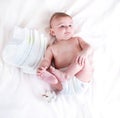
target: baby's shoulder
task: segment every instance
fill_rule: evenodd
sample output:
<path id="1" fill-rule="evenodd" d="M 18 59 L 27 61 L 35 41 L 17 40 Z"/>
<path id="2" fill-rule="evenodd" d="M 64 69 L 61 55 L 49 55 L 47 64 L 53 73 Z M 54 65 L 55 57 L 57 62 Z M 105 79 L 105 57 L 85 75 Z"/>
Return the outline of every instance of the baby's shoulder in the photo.
<path id="1" fill-rule="evenodd" d="M 52 43 L 54 44 L 49 45 L 47 49 L 52 51 L 55 50 L 58 46 L 58 44 L 56 43 Z"/>
<path id="2" fill-rule="evenodd" d="M 83 38 L 79 37 L 72 37 L 75 39 L 79 41 L 84 41 Z"/>
<path id="3" fill-rule="evenodd" d="M 77 36 L 73 37 L 71 38 L 73 39 L 77 39 L 75 40 L 83 39 L 81 37 Z"/>
<path id="4" fill-rule="evenodd" d="M 71 38 L 75 41 L 76 40 L 78 42 L 83 39 L 80 37 L 73 37 Z"/>

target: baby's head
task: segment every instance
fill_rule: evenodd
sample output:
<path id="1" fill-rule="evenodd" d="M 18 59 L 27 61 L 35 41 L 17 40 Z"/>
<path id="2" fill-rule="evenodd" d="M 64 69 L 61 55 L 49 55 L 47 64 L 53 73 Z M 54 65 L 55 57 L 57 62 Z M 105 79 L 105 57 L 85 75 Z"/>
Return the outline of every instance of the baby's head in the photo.
<path id="1" fill-rule="evenodd" d="M 67 14 L 63 12 L 57 12 L 53 14 L 50 20 L 50 34 L 56 38 L 58 40 L 65 40 L 70 39 L 73 35 L 74 31 L 73 26 L 73 22 L 72 17 Z"/>

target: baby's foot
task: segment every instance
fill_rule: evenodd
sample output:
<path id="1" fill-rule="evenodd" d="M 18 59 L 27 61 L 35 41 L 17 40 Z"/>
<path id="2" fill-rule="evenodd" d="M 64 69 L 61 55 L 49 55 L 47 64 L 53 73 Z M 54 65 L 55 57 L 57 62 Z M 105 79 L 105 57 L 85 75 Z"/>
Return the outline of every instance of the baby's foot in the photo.
<path id="1" fill-rule="evenodd" d="M 51 66 L 50 68 L 50 72 L 55 75 L 57 79 L 61 82 L 67 79 L 67 77 L 65 73 L 56 69 L 55 68 Z"/>
<path id="2" fill-rule="evenodd" d="M 59 82 L 58 83 L 53 85 L 52 83 L 51 86 L 51 87 L 53 91 L 55 91 L 56 94 L 58 94 L 63 88 L 62 84 Z"/>
<path id="3" fill-rule="evenodd" d="M 41 70 L 41 72 L 39 76 L 45 81 L 50 84 L 57 84 L 58 82 L 57 78 L 52 74 L 49 72 L 45 70 Z"/>

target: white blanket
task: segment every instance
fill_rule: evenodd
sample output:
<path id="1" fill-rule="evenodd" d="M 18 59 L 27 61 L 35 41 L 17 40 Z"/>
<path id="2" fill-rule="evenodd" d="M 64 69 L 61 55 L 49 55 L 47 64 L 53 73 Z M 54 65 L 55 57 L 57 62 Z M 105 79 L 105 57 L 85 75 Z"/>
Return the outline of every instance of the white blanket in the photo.
<path id="1" fill-rule="evenodd" d="M 5 47 L 3 51 L 3 55 L 2 55 L 4 62 L 10 65 L 16 66 L 17 67 L 23 70 L 23 72 L 25 72 L 31 74 L 36 74 L 36 70 L 39 64 L 40 64 L 40 60 L 42 60 L 43 56 L 44 53 L 47 45 L 47 39 L 39 30 L 33 29 L 23 28 L 19 27 L 15 27 L 13 33 L 13 37 L 12 35 L 11 39 Z"/>
<path id="2" fill-rule="evenodd" d="M 13 0 L 9 1 L 5 0 L 0 2 L 0 118 L 59 118 L 120 118 L 120 111 L 119 113 L 120 105 L 120 60 L 120 54 L 119 52 L 120 48 L 119 44 L 120 34 L 120 1 L 118 0 L 70 0 L 72 1 L 67 0 L 63 1 L 59 0 L 55 0 L 51 1 L 47 0 L 42 1 L 40 0 Z M 17 58 L 17 65 L 19 62 L 19 67 L 10 63 L 7 63 L 11 60 L 5 60 L 2 55 L 5 48 L 9 43 L 12 39 L 15 30 L 13 29 L 17 26 L 27 29 L 36 29 L 33 31 L 39 31 L 40 37 L 43 36 L 46 40 L 46 34 L 49 22 L 50 15 L 57 11 L 63 11 L 73 16 L 76 32 L 75 30 L 75 35 L 82 37 L 86 41 L 92 45 L 95 51 L 93 60 L 94 64 L 94 77 L 91 85 L 88 92 L 87 92 L 82 96 L 78 94 L 76 95 L 68 95 L 66 94 L 58 95 L 56 99 L 48 103 L 41 99 L 41 94 L 49 90 L 49 86 L 34 75 L 29 73 L 25 73 L 22 68 L 24 67 L 30 70 L 32 69 L 35 70 L 35 63 L 38 63 L 38 61 L 28 61 L 24 58 Z M 45 54 L 39 54 L 39 60 Z M 17 56 L 21 56 L 14 51 L 12 52 Z M 40 49 L 45 49 L 45 45 Z M 20 61 L 25 62 L 22 65 Z M 31 70 L 26 72 L 32 72 Z M 37 53 L 34 54 L 37 55 Z"/>

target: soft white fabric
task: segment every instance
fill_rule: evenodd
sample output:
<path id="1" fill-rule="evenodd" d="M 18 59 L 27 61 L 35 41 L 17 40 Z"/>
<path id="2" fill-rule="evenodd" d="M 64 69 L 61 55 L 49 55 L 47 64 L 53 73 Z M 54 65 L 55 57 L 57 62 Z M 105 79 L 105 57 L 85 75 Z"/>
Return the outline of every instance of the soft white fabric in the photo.
<path id="1" fill-rule="evenodd" d="M 120 54 L 119 52 L 120 48 L 119 44 L 120 34 L 120 0 L 67 0 L 63 1 L 59 0 L 51 0 L 53 1 L 45 0 L 44 1 L 38 0 L 1 0 L 0 3 L 0 118 L 49 118 L 112 118 L 120 118 L 120 111 L 119 113 L 120 105 L 120 60 Z M 41 99 L 41 93 L 44 93 L 44 90 L 48 89 L 49 91 L 49 86 L 34 75 L 25 73 L 20 68 L 10 65 L 3 60 L 2 56 L 2 52 L 8 43 L 12 38 L 15 26 L 18 26 L 23 28 L 39 30 L 45 37 L 49 23 L 49 19 L 52 14 L 57 11 L 63 11 L 69 14 L 73 17 L 75 25 L 75 35 L 82 37 L 86 41 L 92 45 L 95 51 L 93 60 L 94 64 L 94 78 L 89 90 L 90 90 L 89 95 L 88 93 L 83 97 L 76 95 L 71 95 L 67 96 L 63 94 L 58 96 L 56 100 L 48 103 Z"/>
<path id="2" fill-rule="evenodd" d="M 77 78 L 75 76 L 71 78 L 69 78 L 66 82 L 65 80 L 62 84 L 63 86 L 63 90 L 59 93 L 61 94 L 68 95 L 80 94 L 78 95 L 82 94 L 81 95 L 86 93 L 89 89 L 90 85 L 90 83 L 86 83 L 82 81 L 81 81 Z"/>
<path id="3" fill-rule="evenodd" d="M 25 72 L 31 74 L 36 74 L 36 69 L 40 63 L 40 59 L 41 60 L 46 49 L 47 43 L 47 37 L 44 36 L 39 30 L 26 28 L 15 27 L 13 33 L 13 37 L 12 35 L 11 39 L 5 47 L 3 51 L 3 55 L 2 56 L 5 63 L 6 61 L 6 63 L 17 67 L 22 69 L 24 73 Z"/>

